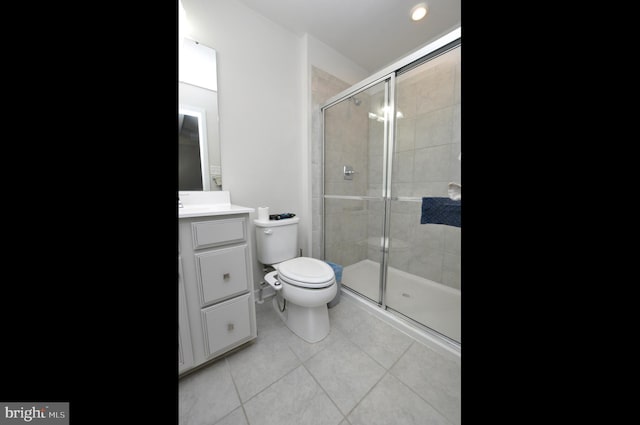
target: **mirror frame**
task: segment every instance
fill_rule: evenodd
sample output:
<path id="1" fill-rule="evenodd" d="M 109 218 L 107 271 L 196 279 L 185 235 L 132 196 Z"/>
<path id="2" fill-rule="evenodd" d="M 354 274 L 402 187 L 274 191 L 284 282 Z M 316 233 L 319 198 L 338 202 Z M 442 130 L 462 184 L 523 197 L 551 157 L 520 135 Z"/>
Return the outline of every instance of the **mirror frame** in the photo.
<path id="1" fill-rule="evenodd" d="M 196 117 L 198 124 L 199 142 L 202 180 L 203 182 L 203 191 L 210 191 L 210 182 L 209 161 L 207 136 L 206 119 L 206 111 L 202 108 L 184 104 L 179 104 L 179 109 L 178 113 L 181 114 Z"/>

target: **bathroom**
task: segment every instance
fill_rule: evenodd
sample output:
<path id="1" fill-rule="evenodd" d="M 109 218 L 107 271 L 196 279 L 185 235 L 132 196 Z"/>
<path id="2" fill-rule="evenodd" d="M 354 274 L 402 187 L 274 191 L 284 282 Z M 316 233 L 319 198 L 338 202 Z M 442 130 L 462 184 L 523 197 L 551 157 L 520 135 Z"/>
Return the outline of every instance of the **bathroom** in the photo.
<path id="1" fill-rule="evenodd" d="M 298 245 L 303 256 L 321 258 L 323 233 L 321 221 L 317 219 L 321 207 L 319 173 L 322 166 L 319 156 L 321 147 L 316 141 L 319 131 L 320 106 L 331 97 L 372 75 L 383 66 L 367 69 L 351 60 L 307 33 L 300 35 L 281 26 L 247 6 L 247 2 L 236 0 L 224 1 L 182 0 L 189 22 L 188 37 L 216 50 L 218 125 L 210 125 L 212 113 L 207 115 L 207 132 L 218 131 L 221 184 L 219 188 L 211 186 L 210 190 L 222 189 L 230 194 L 232 203 L 256 209 L 250 215 L 249 224 L 256 218 L 258 206 L 268 206 L 272 213 L 293 212 L 300 218 L 298 229 Z M 255 283 L 255 301 L 261 296 L 267 298 L 274 293 L 267 287 L 258 295 L 259 283 L 264 273 L 259 261 L 252 261 L 251 265 Z M 349 411 L 338 409 L 342 414 L 335 423 L 357 423 L 356 416 L 348 416 Z M 236 410 L 218 419 L 232 424 L 230 415 L 242 413 L 240 423 L 250 423 L 242 409 Z M 254 241 L 254 228 L 250 225 L 247 234 Z M 440 29 L 440 37 L 456 27 Z M 459 26 L 460 6 L 457 2 L 457 22 Z M 256 304 L 257 316 L 264 304 Z M 456 422 L 454 414 L 448 414 L 449 421 Z M 207 155 L 211 158 L 216 153 L 211 148 Z M 381 65 L 396 61 L 399 55 Z M 320 102 L 316 99 L 319 94 L 324 98 Z M 420 47 L 432 39 L 415 46 Z M 185 380 L 197 372 L 180 379 Z M 256 258 L 255 250 L 250 254 Z"/>

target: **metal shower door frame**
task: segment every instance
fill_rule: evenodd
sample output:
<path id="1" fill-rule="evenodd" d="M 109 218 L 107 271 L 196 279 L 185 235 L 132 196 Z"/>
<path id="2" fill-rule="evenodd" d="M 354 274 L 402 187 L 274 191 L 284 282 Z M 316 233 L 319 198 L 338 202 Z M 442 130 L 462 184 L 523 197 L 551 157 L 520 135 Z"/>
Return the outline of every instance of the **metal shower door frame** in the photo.
<path id="1" fill-rule="evenodd" d="M 321 107 L 322 115 L 322 123 L 321 127 L 322 135 L 322 165 L 321 170 L 322 188 L 321 207 L 323 212 L 322 217 L 322 227 L 323 231 L 322 246 L 323 257 L 326 258 L 325 236 L 326 220 L 325 199 L 361 200 L 366 201 L 384 201 L 383 225 L 381 241 L 382 258 L 380 270 L 379 290 L 377 302 L 382 308 L 386 309 L 385 295 L 389 244 L 388 229 L 390 218 L 390 191 L 391 161 L 393 149 L 393 133 L 395 126 L 394 100 L 395 86 L 395 72 L 377 78 L 344 94 Z M 377 85 L 384 82 L 385 105 L 384 110 L 385 116 L 383 134 L 383 159 L 382 182 L 382 192 L 380 197 L 368 196 L 357 196 L 327 195 L 325 191 L 324 177 L 325 153 L 326 146 L 325 139 L 325 110 L 349 99 L 364 91 Z"/>

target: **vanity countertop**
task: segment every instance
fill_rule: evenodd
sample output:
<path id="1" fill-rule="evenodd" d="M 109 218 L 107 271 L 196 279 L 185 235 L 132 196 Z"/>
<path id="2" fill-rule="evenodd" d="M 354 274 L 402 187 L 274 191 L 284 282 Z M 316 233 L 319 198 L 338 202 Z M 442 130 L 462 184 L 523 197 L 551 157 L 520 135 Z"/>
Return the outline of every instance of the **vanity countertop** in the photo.
<path id="1" fill-rule="evenodd" d="M 182 207 L 178 206 L 178 217 L 182 218 L 206 216 L 226 215 L 231 214 L 252 213 L 256 209 L 232 204 L 231 205 L 229 191 L 224 191 L 200 192 L 192 191 L 181 191 L 177 193 Z"/>
<path id="2" fill-rule="evenodd" d="M 179 218 L 206 216 L 226 215 L 230 214 L 251 213 L 255 211 L 255 208 L 246 207 L 230 204 L 213 204 L 209 205 L 186 205 L 182 208 L 178 208 L 178 214 Z"/>

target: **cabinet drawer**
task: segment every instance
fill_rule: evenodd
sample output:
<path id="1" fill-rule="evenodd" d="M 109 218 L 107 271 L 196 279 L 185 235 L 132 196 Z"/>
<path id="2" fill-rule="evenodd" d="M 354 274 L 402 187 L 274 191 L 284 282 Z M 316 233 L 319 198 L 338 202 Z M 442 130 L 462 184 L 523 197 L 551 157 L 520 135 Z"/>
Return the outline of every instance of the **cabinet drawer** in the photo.
<path id="1" fill-rule="evenodd" d="M 231 346 L 236 345 L 250 339 L 251 335 L 250 293 L 201 310 L 204 335 L 205 339 L 205 348 L 207 356 L 212 356 L 232 348 Z"/>
<path id="2" fill-rule="evenodd" d="M 246 237 L 245 230 L 245 222 L 244 218 L 235 218 L 233 219 L 228 219 L 194 222 L 192 223 L 193 247 L 195 249 L 218 246 L 219 245 L 245 241 Z"/>
<path id="3" fill-rule="evenodd" d="M 240 294 L 249 290 L 249 282 L 247 276 L 248 256 L 247 245 L 243 245 L 233 247 L 198 253 L 195 254 L 196 266 L 196 275 L 200 297 L 201 305 L 202 306 Z"/>

